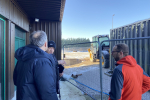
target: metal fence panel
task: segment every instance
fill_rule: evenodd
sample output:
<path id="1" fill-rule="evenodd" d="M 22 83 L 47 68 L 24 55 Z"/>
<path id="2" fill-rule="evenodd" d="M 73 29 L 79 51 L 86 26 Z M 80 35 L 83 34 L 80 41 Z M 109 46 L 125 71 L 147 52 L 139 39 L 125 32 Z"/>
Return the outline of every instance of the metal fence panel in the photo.
<path id="1" fill-rule="evenodd" d="M 147 28 L 148 31 L 148 36 L 150 36 L 150 20 L 146 21 L 149 23 L 147 24 L 148 30 Z M 149 68 L 150 64 L 150 56 L 148 56 L 148 73 L 150 76 L 150 66 Z M 150 38 L 148 41 L 148 46 L 147 44 L 148 48 L 148 52 L 150 49 Z M 147 53 L 149 54 L 146 55 L 150 55 L 150 52 Z"/>
<path id="2" fill-rule="evenodd" d="M 117 41 L 110 43 L 110 50 L 112 50 L 113 46 L 118 43 L 126 43 L 129 47 L 129 54 L 133 56 L 136 60 L 137 62 L 145 71 L 147 73 L 150 75 L 150 70 L 149 65 L 150 67 L 150 62 L 148 62 L 150 59 L 149 54 L 150 56 L 150 39 L 146 39 L 144 40 L 129 40 L 121 41 Z M 111 30 L 110 33 L 110 39 L 123 39 L 130 38 L 145 37 L 150 36 L 150 19 L 146 19 L 146 20 L 141 21 L 127 25 L 117 28 Z M 114 69 L 114 60 L 113 62 L 112 57 L 110 54 L 110 62 L 111 60 L 110 67 L 111 65 Z"/>
<path id="3" fill-rule="evenodd" d="M 109 88 L 107 83 L 106 85 L 106 82 L 110 82 L 110 80 L 107 76 L 106 78 L 106 75 L 103 75 L 104 71 L 107 71 L 104 69 L 102 69 L 102 60 L 101 55 L 99 55 L 100 57 L 99 56 L 100 60 L 100 85 L 102 93 L 101 91 L 101 100 L 103 100 L 103 97 L 102 96 L 105 96 L 102 94 L 103 92 L 108 93 L 108 90 L 110 90 L 110 86 Z M 111 42 L 116 41 L 114 42 L 119 41 L 129 41 L 134 40 L 135 41 L 136 40 L 137 41 L 145 39 L 150 39 L 150 35 L 149 37 L 143 37 L 133 38 L 119 39 L 114 39 L 102 41 L 99 47 L 99 51 L 100 49 L 99 54 L 101 54 L 102 49 L 101 44 L 104 42 Z M 149 97 L 150 99 L 150 92 L 147 92 L 142 95 L 142 100 L 148 100 Z M 146 53 L 148 52 L 150 51 L 146 51 Z M 111 55 L 111 57 L 110 60 L 112 57 Z M 105 88 L 106 87 L 108 88 Z"/>

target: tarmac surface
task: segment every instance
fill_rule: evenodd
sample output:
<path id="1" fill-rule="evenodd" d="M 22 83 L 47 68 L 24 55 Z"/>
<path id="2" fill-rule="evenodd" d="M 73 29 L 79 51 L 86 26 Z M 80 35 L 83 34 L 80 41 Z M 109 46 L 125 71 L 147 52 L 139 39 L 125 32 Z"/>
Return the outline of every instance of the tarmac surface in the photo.
<path id="1" fill-rule="evenodd" d="M 92 96 L 97 100 L 100 100 L 100 92 L 97 92 L 94 90 L 100 91 L 101 90 L 100 87 L 100 73 L 99 62 L 98 60 L 95 62 L 94 63 L 89 60 L 89 56 L 88 52 L 66 52 L 66 58 L 64 58 L 71 62 L 66 66 L 65 65 L 64 76 L 65 74 L 68 78 L 69 79 L 73 73 L 74 75 L 79 74 L 83 74 L 74 80 L 77 80 L 76 84 L 81 88 Z M 102 68 L 102 72 L 103 90 L 103 100 L 108 100 L 108 96 L 110 89 L 110 85 L 111 77 L 108 76 L 104 74 L 106 72 L 110 70 L 111 69 Z M 147 92 L 142 95 L 142 100 L 150 100 L 150 92 Z M 88 97 L 86 100 L 90 100 L 90 97 L 86 95 L 83 96 Z M 86 87 L 86 86 L 91 87 L 92 89 L 90 89 Z M 83 85 L 79 84 L 82 83 Z M 77 83 L 79 82 L 80 82 L 81 83 Z M 72 63 L 73 62 L 75 63 Z"/>
<path id="2" fill-rule="evenodd" d="M 81 67 L 73 68 L 65 69 L 64 73 L 67 74 L 69 75 L 67 76 L 71 76 L 71 73 L 78 74 L 82 74 L 81 76 L 77 76 L 79 77 L 75 79 L 75 80 L 79 81 L 77 82 L 76 83 L 81 89 L 85 91 L 92 96 L 97 100 L 100 100 L 100 92 L 95 92 L 97 91 L 91 90 L 94 89 L 99 91 L 101 90 L 100 87 L 100 75 L 98 74 L 100 70 L 99 69 L 99 65 L 92 65 L 90 66 L 87 67 L 89 68 L 85 67 Z M 107 94 L 109 94 L 110 89 L 110 85 L 111 77 L 108 76 L 104 74 L 104 72 L 108 71 L 110 69 L 105 69 L 103 68 L 103 77 L 102 75 L 103 83 L 103 100 L 108 100 L 108 96 Z M 150 92 L 147 92 L 142 95 L 142 100 L 150 100 Z M 91 89 L 90 89 L 86 87 L 87 86 L 91 87 L 92 89 Z M 86 86 L 84 86 L 80 84 L 81 83 L 82 83 L 85 85 L 86 85 Z M 89 96 L 86 97 L 90 98 Z M 86 99 L 89 100 L 91 99 Z M 78 82 L 79 82 L 80 82 L 79 84 Z M 106 94 L 104 94 L 105 92 Z M 86 96 L 85 94 L 84 96 Z"/>

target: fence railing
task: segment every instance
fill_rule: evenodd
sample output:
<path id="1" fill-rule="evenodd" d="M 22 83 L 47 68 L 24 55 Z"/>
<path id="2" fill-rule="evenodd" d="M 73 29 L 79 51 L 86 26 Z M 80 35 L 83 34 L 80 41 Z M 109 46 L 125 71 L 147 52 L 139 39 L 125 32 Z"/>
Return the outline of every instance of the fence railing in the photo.
<path id="1" fill-rule="evenodd" d="M 114 42 L 122 41 L 126 41 L 139 40 L 150 39 L 150 37 L 141 37 L 137 38 L 132 38 L 120 39 L 116 39 L 101 41 L 103 42 L 99 43 L 99 52 L 100 56 L 99 54 L 100 62 L 99 64 L 101 65 L 99 65 L 100 69 L 100 82 L 101 96 L 101 100 L 103 100 L 103 94 L 102 96 L 103 91 L 103 87 L 102 76 L 103 78 L 102 74 L 103 76 L 102 71 L 102 54 L 101 56 L 102 48 L 102 43 L 105 42 L 111 42 L 116 41 Z M 110 61 L 112 61 L 112 57 L 111 56 Z M 112 67 L 112 66 L 113 65 L 109 66 Z M 117 43 L 116 42 L 116 44 L 117 44 Z M 110 53 L 110 55 L 111 55 L 111 54 Z M 150 56 L 150 55 L 149 54 L 149 56 Z M 141 65 L 141 67 L 142 67 L 142 66 Z M 113 68 L 114 68 L 114 67 L 113 66 Z M 112 69 L 112 68 L 111 67 L 111 69 Z"/>
<path id="2" fill-rule="evenodd" d="M 113 39 L 118 39 L 133 38 L 142 37 L 146 37 L 150 36 L 150 18 L 148 19 L 147 19 L 133 23 L 123 26 L 110 30 L 110 37 L 111 41 Z M 117 43 L 125 43 L 129 46 L 130 50 L 129 54 L 133 56 L 136 60 L 140 66 L 143 66 L 143 68 L 145 71 L 146 72 L 150 75 L 150 69 L 148 69 L 148 66 L 150 66 L 150 62 L 147 60 L 150 60 L 150 57 L 147 55 L 150 54 L 150 39 L 144 39 L 146 40 L 142 40 L 126 41 L 117 41 L 110 43 L 110 48 L 112 51 L 113 45 L 115 45 Z M 110 67 L 111 65 L 113 69 L 114 67 L 114 59 L 113 61 L 112 56 L 110 56 L 111 60 Z"/>
<path id="3" fill-rule="evenodd" d="M 99 81 L 100 79 L 99 83 L 100 81 L 99 85 L 99 89 L 95 89 L 101 92 L 99 93 L 101 97 L 100 96 L 101 100 L 103 100 L 103 93 L 109 94 L 104 91 L 103 90 L 103 80 L 104 76 L 103 78 L 102 65 L 102 54 L 101 56 L 102 52 L 102 46 L 103 42 L 111 42 L 109 43 L 116 42 L 112 45 L 111 43 L 111 46 L 113 46 L 118 43 L 124 43 L 121 41 L 125 41 L 125 43 L 132 41 L 137 41 L 141 40 L 139 41 L 146 40 L 150 39 L 150 35 L 149 37 L 139 37 L 133 38 L 119 39 L 113 39 L 102 41 L 100 44 L 98 41 L 90 42 L 81 43 L 69 44 L 65 44 L 63 47 L 63 56 L 64 54 L 64 47 L 68 45 L 76 45 L 80 44 L 93 43 L 98 43 L 99 51 L 99 59 L 100 57 L 99 64 L 99 72 L 100 70 L 99 77 L 100 78 Z M 110 63 L 111 61 L 110 66 L 112 71 L 115 67 L 112 65 L 116 62 L 114 61 L 113 60 L 113 59 L 110 53 Z M 148 63 L 147 59 L 146 61 L 142 62 L 141 62 L 140 61 L 141 65 L 144 65 L 142 63 Z M 147 56 L 150 56 L 150 53 L 146 52 L 148 54 L 144 54 Z M 142 66 L 144 70 L 146 69 L 147 70 L 149 69 Z M 133 56 L 135 51 L 131 51 L 133 52 L 132 55 Z M 137 60 L 137 63 L 139 63 L 140 60 Z M 93 98 L 91 95 L 89 96 Z M 110 50 L 111 52 L 111 47 Z M 144 55 L 143 56 L 145 59 Z M 64 60 L 64 55 L 63 58 Z M 130 46 L 128 47 L 130 48 Z M 130 50 L 132 49 L 128 49 Z M 149 71 L 148 73 L 150 73 Z"/>

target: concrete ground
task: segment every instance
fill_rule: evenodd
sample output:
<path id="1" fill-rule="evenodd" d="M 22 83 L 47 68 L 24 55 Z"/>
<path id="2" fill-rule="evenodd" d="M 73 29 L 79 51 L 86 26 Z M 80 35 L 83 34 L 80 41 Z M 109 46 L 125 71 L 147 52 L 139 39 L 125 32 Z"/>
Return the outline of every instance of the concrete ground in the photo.
<path id="1" fill-rule="evenodd" d="M 100 76 L 99 63 L 98 61 L 93 63 L 89 61 L 89 56 L 88 52 L 71 52 L 67 53 L 64 54 L 66 54 L 67 64 L 65 67 L 64 75 L 66 74 L 68 80 L 71 76 L 71 74 L 83 74 L 76 79 L 76 80 L 88 86 L 94 88 L 92 89 L 100 90 Z M 60 88 L 61 96 L 61 100 L 92 100 L 88 95 L 84 95 L 80 90 L 68 82 L 66 81 L 60 81 Z M 110 69 L 104 69 L 103 67 L 103 79 L 102 77 L 103 81 L 103 92 L 108 93 L 109 93 L 110 89 L 110 83 L 111 77 L 104 75 L 104 72 L 106 72 Z M 87 88 L 78 84 L 74 81 L 73 80 L 69 80 L 69 81 L 83 89 L 83 90 L 87 92 L 88 90 L 88 93 L 96 98 L 96 100 L 100 100 L 100 96 L 98 97 L 97 98 L 97 94 L 101 94 Z M 147 92 L 142 95 L 142 100 L 150 100 L 150 92 Z M 103 98 L 103 100 L 108 100 L 108 96 L 106 95 L 104 95 Z M 70 59 L 70 63 L 69 61 L 68 59 Z M 16 100 L 15 98 L 12 100 Z"/>
<path id="2" fill-rule="evenodd" d="M 81 74 L 82 72 L 82 75 L 75 79 L 81 83 L 85 84 L 85 85 L 90 87 L 96 90 L 99 90 L 100 92 L 100 81 L 99 68 L 98 66 L 100 65 L 93 65 L 91 66 L 86 67 L 88 66 L 73 68 L 71 68 L 65 69 L 64 74 L 66 74 L 71 75 L 69 74 L 74 73 Z M 103 92 L 107 93 L 108 94 L 110 90 L 110 85 L 111 77 L 108 76 L 104 74 L 104 72 L 106 72 L 110 69 L 105 69 L 103 68 L 103 77 L 102 75 L 103 83 Z M 78 86 L 85 91 L 95 98 L 97 100 L 99 100 L 100 96 L 98 97 L 94 95 L 98 94 L 100 95 L 100 93 L 94 91 L 82 85 L 77 83 Z M 150 92 L 147 92 L 142 95 L 142 99 L 140 100 L 150 100 Z M 108 96 L 103 94 L 103 100 L 108 100 Z M 85 99 L 88 100 L 92 100 L 90 99 Z"/>
<path id="3" fill-rule="evenodd" d="M 71 82 L 70 84 L 69 82 L 65 81 L 60 81 L 60 88 L 61 86 L 60 90 L 61 96 L 61 100 L 86 100 L 86 99 L 79 89 L 74 86 L 71 84 L 72 82 L 73 84 L 77 85 L 75 81 L 73 80 L 68 80 Z"/>
<path id="4" fill-rule="evenodd" d="M 78 81 L 81 83 L 82 83 L 96 90 L 99 90 L 100 92 L 100 76 L 99 61 L 95 62 L 94 63 L 89 60 L 89 56 L 88 52 L 66 52 L 65 55 L 66 53 L 65 61 L 67 58 L 67 65 L 65 67 L 64 74 L 66 74 L 70 76 L 72 75 L 70 74 L 83 74 L 77 78 L 75 79 Z M 102 68 L 103 76 L 102 74 L 103 84 L 103 92 L 104 92 L 108 94 L 110 90 L 110 85 L 111 77 L 108 76 L 103 73 L 106 72 L 111 69 L 108 69 Z M 84 86 L 77 83 L 78 86 L 85 91 L 91 95 L 97 100 L 101 97 L 99 96 L 100 97 L 95 96 L 95 94 L 99 94 L 100 96 L 100 93 L 94 91 Z M 142 95 L 142 99 L 140 100 L 150 100 L 150 92 L 147 92 Z M 106 98 L 103 98 L 103 100 L 108 100 L 108 96 L 106 95 L 102 96 Z M 86 100 L 88 100 L 87 97 Z M 69 61 L 70 59 L 70 63 Z M 74 65 L 73 63 L 74 61 Z"/>
<path id="5" fill-rule="evenodd" d="M 66 81 L 60 81 L 60 88 L 61 86 L 60 90 L 61 96 L 61 100 L 87 100 L 78 88 L 77 88 L 68 82 Z M 70 82 L 76 85 L 77 85 L 75 81 L 71 80 L 69 80 Z M 15 94 L 13 98 L 10 100 L 16 100 L 16 91 Z M 59 99 L 59 96 L 58 97 Z"/>

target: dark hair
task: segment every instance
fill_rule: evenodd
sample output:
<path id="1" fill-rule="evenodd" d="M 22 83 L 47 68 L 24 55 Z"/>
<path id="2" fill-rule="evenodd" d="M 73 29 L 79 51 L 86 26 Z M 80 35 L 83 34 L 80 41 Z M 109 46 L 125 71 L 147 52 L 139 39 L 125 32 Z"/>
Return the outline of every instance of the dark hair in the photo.
<path id="1" fill-rule="evenodd" d="M 120 43 L 115 45 L 117 47 L 116 50 L 117 51 L 122 51 L 125 57 L 126 56 L 127 56 L 129 52 L 129 48 L 127 44 L 123 43 Z"/>

